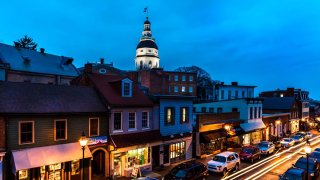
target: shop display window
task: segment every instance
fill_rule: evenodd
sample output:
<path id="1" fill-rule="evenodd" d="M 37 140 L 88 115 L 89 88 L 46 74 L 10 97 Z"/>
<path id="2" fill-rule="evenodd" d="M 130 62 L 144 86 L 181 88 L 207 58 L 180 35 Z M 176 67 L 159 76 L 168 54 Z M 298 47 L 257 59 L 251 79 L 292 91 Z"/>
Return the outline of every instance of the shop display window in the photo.
<path id="1" fill-rule="evenodd" d="M 28 170 L 20 170 L 19 173 L 19 180 L 23 180 L 28 179 Z"/>
<path id="2" fill-rule="evenodd" d="M 185 151 L 186 147 L 185 146 L 185 142 L 179 142 L 177 143 L 171 144 L 170 147 L 170 156 L 171 162 L 174 162 L 180 160 L 184 160 L 185 158 Z"/>
<path id="3" fill-rule="evenodd" d="M 128 162 L 127 160 L 127 167 L 134 167 L 136 165 L 143 165 L 149 163 L 150 163 L 150 149 L 148 148 L 138 148 L 140 149 L 130 150 L 127 153 Z"/>
<path id="4" fill-rule="evenodd" d="M 71 175 L 75 175 L 80 173 L 80 161 L 78 160 L 73 160 L 71 163 Z"/>

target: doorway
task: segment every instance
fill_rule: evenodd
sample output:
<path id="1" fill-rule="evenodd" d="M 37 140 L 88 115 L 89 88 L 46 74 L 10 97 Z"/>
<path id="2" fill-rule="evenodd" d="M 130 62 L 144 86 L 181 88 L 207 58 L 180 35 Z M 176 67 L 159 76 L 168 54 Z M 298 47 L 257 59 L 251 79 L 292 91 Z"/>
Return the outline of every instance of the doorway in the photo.
<path id="1" fill-rule="evenodd" d="M 92 168 L 94 177 L 95 176 L 105 176 L 105 152 L 102 150 L 98 150 L 94 152 L 93 155 Z"/>
<path id="2" fill-rule="evenodd" d="M 152 149 L 152 168 L 159 167 L 160 163 L 160 157 L 159 159 L 160 153 L 160 146 L 153 146 Z"/>
<path id="3" fill-rule="evenodd" d="M 163 158 L 164 164 L 170 163 L 169 162 L 170 155 L 169 157 L 170 154 L 168 153 L 170 153 L 169 148 L 171 146 L 167 145 L 164 145 L 163 148 Z"/>

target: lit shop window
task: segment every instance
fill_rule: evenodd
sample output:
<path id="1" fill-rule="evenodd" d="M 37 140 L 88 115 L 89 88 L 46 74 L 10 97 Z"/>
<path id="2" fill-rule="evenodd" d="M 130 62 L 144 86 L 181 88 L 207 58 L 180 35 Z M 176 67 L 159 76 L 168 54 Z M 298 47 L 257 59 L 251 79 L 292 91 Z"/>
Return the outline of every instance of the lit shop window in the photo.
<path id="1" fill-rule="evenodd" d="M 19 180 L 29 179 L 28 178 L 28 170 L 20 170 L 19 173 Z"/>
<path id="2" fill-rule="evenodd" d="M 127 153 L 128 162 L 127 165 L 128 169 L 129 167 L 133 167 L 137 165 L 143 165 L 151 162 L 150 161 L 149 155 L 150 156 L 149 150 L 150 152 L 149 148 L 138 148 L 140 149 L 130 150 Z"/>
<path id="3" fill-rule="evenodd" d="M 61 163 L 56 163 L 58 164 L 49 165 L 49 180 L 60 180 L 61 178 L 62 173 L 61 170 Z"/>
<path id="4" fill-rule="evenodd" d="M 176 161 L 185 159 L 185 142 L 178 142 L 180 143 L 175 143 L 170 145 L 170 156 L 171 162 L 175 162 Z"/>
<path id="5" fill-rule="evenodd" d="M 80 161 L 78 160 L 73 160 L 71 163 L 71 175 L 76 175 L 80 173 Z"/>

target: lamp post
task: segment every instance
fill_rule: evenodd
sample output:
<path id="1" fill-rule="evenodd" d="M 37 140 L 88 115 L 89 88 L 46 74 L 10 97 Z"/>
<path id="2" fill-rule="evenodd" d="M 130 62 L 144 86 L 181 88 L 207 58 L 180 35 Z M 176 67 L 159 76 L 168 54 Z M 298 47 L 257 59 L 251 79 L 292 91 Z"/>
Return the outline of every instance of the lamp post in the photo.
<path id="1" fill-rule="evenodd" d="M 277 142 L 279 139 L 279 134 L 280 130 L 279 132 L 281 121 L 279 119 L 275 121 L 277 132 Z"/>
<path id="2" fill-rule="evenodd" d="M 306 152 L 306 156 L 307 164 L 306 162 L 307 174 L 306 179 L 308 180 L 309 174 L 309 169 L 308 171 L 309 166 L 308 168 L 309 160 L 309 153 L 311 153 L 311 149 L 310 144 L 308 139 L 307 138 L 306 144 L 304 148 L 305 154 Z"/>
<path id="3" fill-rule="evenodd" d="M 85 135 L 84 131 L 83 131 L 81 136 L 79 140 L 79 142 L 82 148 L 83 154 L 81 166 L 82 166 L 82 180 L 84 180 L 84 157 L 85 147 L 87 144 L 88 140 L 86 136 Z"/>

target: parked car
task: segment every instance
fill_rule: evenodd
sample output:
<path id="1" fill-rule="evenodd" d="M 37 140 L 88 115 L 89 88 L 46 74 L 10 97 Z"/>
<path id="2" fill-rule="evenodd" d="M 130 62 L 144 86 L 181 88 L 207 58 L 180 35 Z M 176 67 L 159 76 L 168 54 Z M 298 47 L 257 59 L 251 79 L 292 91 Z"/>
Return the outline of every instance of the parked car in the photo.
<path id="1" fill-rule="evenodd" d="M 270 154 L 274 152 L 275 150 L 275 145 L 271 142 L 267 141 L 264 141 L 260 142 L 257 146 L 261 152 L 261 154 L 269 155 Z"/>
<path id="2" fill-rule="evenodd" d="M 240 159 L 242 160 L 246 160 L 252 162 L 257 159 L 260 159 L 261 157 L 261 153 L 258 147 L 254 146 L 246 146 L 242 148 L 239 154 L 240 155 Z"/>
<path id="3" fill-rule="evenodd" d="M 233 169 L 238 170 L 239 170 L 240 164 L 240 159 L 238 154 L 234 152 L 231 152 L 227 151 L 216 155 L 213 159 L 208 162 L 208 171 L 210 172 L 223 173 L 224 176 L 228 171 Z"/>
<path id="4" fill-rule="evenodd" d="M 318 159 L 317 160 L 319 163 L 320 161 L 320 152 L 316 151 L 315 151 L 311 153 L 310 153 L 309 157 L 312 158 Z"/>
<path id="5" fill-rule="evenodd" d="M 290 168 L 283 174 L 279 176 L 279 180 L 305 180 L 307 176 L 307 174 L 306 170 L 298 168 L 292 167 Z"/>
<path id="6" fill-rule="evenodd" d="M 320 152 L 320 148 L 315 148 L 314 151 L 319 152 Z"/>
<path id="7" fill-rule="evenodd" d="M 307 133 L 302 131 L 297 132 L 295 135 L 299 135 L 303 137 L 305 141 L 306 138 L 307 140 Z"/>
<path id="8" fill-rule="evenodd" d="M 204 179 L 207 175 L 207 169 L 205 165 L 199 162 L 193 161 L 188 161 L 190 162 L 183 163 L 176 166 L 166 175 L 161 179 L 164 180 L 170 180 L 174 179 L 185 180 L 189 180 Z"/>
<path id="9" fill-rule="evenodd" d="M 136 178 L 136 180 L 158 180 L 158 179 L 150 177 L 140 177 Z"/>
<path id="10" fill-rule="evenodd" d="M 280 142 L 283 148 L 284 147 L 285 148 L 293 146 L 295 143 L 295 141 L 291 138 L 283 138 Z"/>
<path id="11" fill-rule="evenodd" d="M 311 132 L 307 132 L 306 135 L 308 139 L 309 137 L 309 139 L 313 137 L 313 134 Z"/>
<path id="12" fill-rule="evenodd" d="M 290 137 L 294 140 L 295 144 L 297 144 L 303 141 L 304 139 L 302 136 L 298 135 L 294 135 Z"/>
<path id="13" fill-rule="evenodd" d="M 317 159 L 312 158 L 308 158 L 308 174 L 309 172 L 308 176 L 313 179 L 313 178 L 316 179 L 319 175 L 319 164 L 317 160 Z M 296 162 L 294 165 L 294 167 L 302 169 L 307 170 L 306 168 L 307 164 L 306 165 L 307 161 L 307 158 L 305 157 L 300 157 Z"/>
<path id="14" fill-rule="evenodd" d="M 275 151 L 278 151 L 282 150 L 282 146 L 283 147 L 281 143 L 279 142 L 281 141 L 276 141 L 272 143 L 275 145 Z"/>

